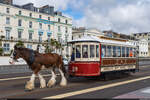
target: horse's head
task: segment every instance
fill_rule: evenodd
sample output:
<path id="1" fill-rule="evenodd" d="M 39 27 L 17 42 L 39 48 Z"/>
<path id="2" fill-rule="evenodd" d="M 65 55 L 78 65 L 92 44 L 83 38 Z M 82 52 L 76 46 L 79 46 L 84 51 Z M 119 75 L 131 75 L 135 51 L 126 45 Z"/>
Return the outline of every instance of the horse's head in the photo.
<path id="1" fill-rule="evenodd" d="M 22 53 L 21 55 L 22 47 L 17 47 L 15 44 L 14 48 L 13 52 L 12 52 L 10 57 L 11 59 L 12 60 L 8 63 L 13 64 L 15 63 L 13 62 L 18 62 L 18 59 L 21 58 L 22 58 Z"/>

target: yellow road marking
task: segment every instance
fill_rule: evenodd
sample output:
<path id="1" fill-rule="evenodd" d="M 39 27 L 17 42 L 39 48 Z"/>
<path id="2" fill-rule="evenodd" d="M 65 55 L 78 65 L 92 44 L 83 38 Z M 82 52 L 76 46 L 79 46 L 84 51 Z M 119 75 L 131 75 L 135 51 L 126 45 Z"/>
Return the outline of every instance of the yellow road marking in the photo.
<path id="1" fill-rule="evenodd" d="M 150 78 L 150 76 L 146 76 L 146 77 L 139 78 L 131 80 L 120 82 L 106 85 L 102 86 L 95 87 L 82 90 L 71 92 L 57 95 L 43 98 L 44 99 L 59 99 L 72 96 L 78 95 L 86 93 L 93 92 L 95 91 L 104 89 L 113 87 L 126 84 L 129 83 L 130 83 L 143 80 L 148 79 Z"/>
<path id="2" fill-rule="evenodd" d="M 0 81 L 6 81 L 10 80 L 23 79 L 30 78 L 32 76 L 27 76 L 23 77 L 19 77 L 11 78 L 0 79 Z M 41 75 L 44 76 L 51 76 L 51 74 L 46 74 L 48 75 Z M 60 74 L 55 74 L 58 75 Z"/>

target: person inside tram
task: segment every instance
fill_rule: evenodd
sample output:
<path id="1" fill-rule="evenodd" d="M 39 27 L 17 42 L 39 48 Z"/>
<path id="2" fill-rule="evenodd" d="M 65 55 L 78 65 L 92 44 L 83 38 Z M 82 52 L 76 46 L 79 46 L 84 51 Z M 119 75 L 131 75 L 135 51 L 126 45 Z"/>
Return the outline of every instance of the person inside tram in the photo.
<path id="1" fill-rule="evenodd" d="M 88 53 L 86 52 L 88 51 L 84 52 L 83 57 L 84 58 L 88 58 Z"/>
<path id="2" fill-rule="evenodd" d="M 132 57 L 133 57 L 133 53 L 131 48 L 130 51 L 129 56 Z"/>
<path id="3" fill-rule="evenodd" d="M 85 46 L 83 48 L 83 58 L 88 58 L 88 48 L 89 47 Z"/>
<path id="4" fill-rule="evenodd" d="M 71 61 L 74 61 L 75 59 L 75 50 L 74 47 L 72 53 L 71 57 Z"/>
<path id="5" fill-rule="evenodd" d="M 76 49 L 76 58 L 80 58 L 81 57 L 80 50 L 79 52 L 80 48 L 78 46 Z"/>

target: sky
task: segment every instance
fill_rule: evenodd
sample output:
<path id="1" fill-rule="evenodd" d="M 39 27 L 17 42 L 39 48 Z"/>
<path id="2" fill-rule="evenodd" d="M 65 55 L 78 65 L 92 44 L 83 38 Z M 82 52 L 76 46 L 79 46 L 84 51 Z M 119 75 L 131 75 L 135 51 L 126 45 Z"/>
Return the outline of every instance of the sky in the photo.
<path id="1" fill-rule="evenodd" d="M 54 6 L 56 11 L 62 11 L 64 15 L 72 18 L 73 22 L 73 26 L 78 27 L 95 28 L 101 31 L 106 30 L 112 30 L 119 33 L 127 34 L 145 32 L 150 32 L 150 12 L 149 14 L 150 6 L 150 0 L 14 0 L 14 3 L 20 5 L 22 5 L 30 2 L 34 3 L 35 6 L 38 7 L 45 5 L 49 5 Z"/>

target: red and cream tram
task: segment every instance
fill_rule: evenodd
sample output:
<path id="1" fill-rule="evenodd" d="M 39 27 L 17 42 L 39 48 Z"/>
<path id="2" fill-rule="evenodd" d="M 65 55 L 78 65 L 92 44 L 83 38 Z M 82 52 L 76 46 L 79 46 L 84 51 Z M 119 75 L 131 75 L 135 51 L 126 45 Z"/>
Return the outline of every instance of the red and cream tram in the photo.
<path id="1" fill-rule="evenodd" d="M 74 40 L 70 42 L 68 42 L 72 44 L 72 53 L 71 60 L 69 64 L 69 75 L 72 76 L 98 76 L 104 73 L 111 72 L 117 72 L 121 71 L 126 72 L 126 71 L 133 72 L 137 71 L 139 69 L 138 67 L 136 53 L 136 46 L 132 43 L 122 39 L 116 39 L 105 37 L 84 36 L 82 38 Z"/>

